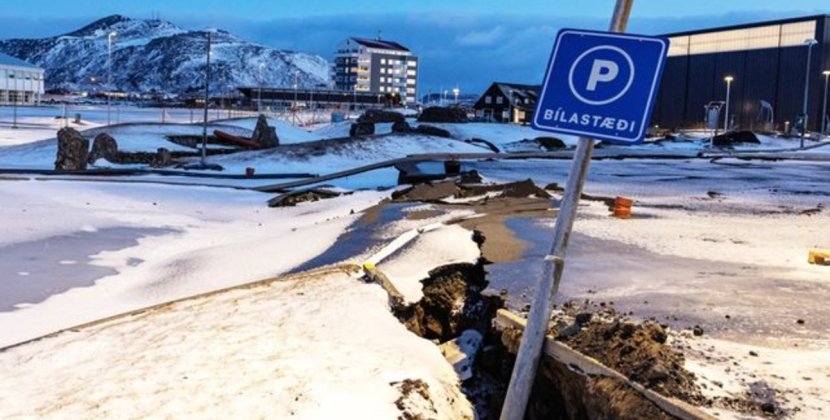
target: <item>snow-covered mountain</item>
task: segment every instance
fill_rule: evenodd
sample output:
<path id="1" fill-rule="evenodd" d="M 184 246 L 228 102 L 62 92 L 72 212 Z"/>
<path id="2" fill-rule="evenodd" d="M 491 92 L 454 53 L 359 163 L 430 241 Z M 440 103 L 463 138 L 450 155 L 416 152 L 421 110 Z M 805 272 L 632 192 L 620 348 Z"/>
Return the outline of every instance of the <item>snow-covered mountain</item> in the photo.
<path id="1" fill-rule="evenodd" d="M 109 33 L 116 32 L 112 46 L 112 87 L 127 92 L 161 92 L 182 93 L 204 89 L 207 31 L 184 30 L 167 21 L 157 19 L 143 20 L 114 15 L 99 20 L 73 32 L 49 38 L 0 40 L 0 51 L 46 68 L 46 88 L 80 89 L 93 91 L 107 89 Z M 329 65 L 320 55 L 278 50 L 246 41 L 223 30 L 210 30 L 212 34 L 211 76 L 212 93 L 229 92 L 239 86 L 257 86 L 261 82 L 266 86 L 292 87 L 296 81 L 301 87 L 329 83 Z"/>

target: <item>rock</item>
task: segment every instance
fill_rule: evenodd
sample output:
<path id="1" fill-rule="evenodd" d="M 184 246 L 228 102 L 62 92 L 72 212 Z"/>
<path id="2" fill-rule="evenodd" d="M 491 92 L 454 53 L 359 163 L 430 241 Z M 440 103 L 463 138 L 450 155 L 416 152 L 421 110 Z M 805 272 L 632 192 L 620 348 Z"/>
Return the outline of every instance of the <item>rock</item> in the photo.
<path id="1" fill-rule="evenodd" d="M 399 122 L 394 122 L 392 125 L 391 129 L 393 133 L 409 133 L 413 131 L 410 125 L 405 121 L 401 121 Z"/>
<path id="2" fill-rule="evenodd" d="M 665 344 L 667 340 L 667 334 L 664 327 L 661 325 L 653 324 L 649 324 L 647 330 L 651 339 L 656 342 L 661 344 Z"/>
<path id="3" fill-rule="evenodd" d="M 754 357 L 758 357 L 758 353 L 754 351 L 749 351 L 749 355 Z"/>
<path id="4" fill-rule="evenodd" d="M 803 319 L 799 319 L 795 322 L 800 325 L 806 324 L 805 323 L 805 321 Z"/>
<path id="5" fill-rule="evenodd" d="M 356 122 L 351 125 L 349 133 L 349 137 L 356 137 L 369 136 L 375 134 L 375 127 L 373 123 L 365 123 Z"/>
<path id="6" fill-rule="evenodd" d="M 695 337 L 696 336 L 701 336 L 704 334 L 704 330 L 699 325 L 695 325 L 692 330 Z"/>
<path id="7" fill-rule="evenodd" d="M 151 166 L 156 167 L 165 167 L 170 166 L 173 164 L 171 152 L 165 148 L 158 148 L 155 156 L 152 162 L 151 161 Z"/>
<path id="8" fill-rule="evenodd" d="M 717 147 L 729 147 L 735 144 L 760 144 L 760 142 L 753 132 L 749 131 L 732 131 L 712 137 L 712 146 Z"/>
<path id="9" fill-rule="evenodd" d="M 97 160 L 102 158 L 112 163 L 118 163 L 118 146 L 116 140 L 107 133 L 100 133 L 94 138 L 91 152 L 89 153 L 88 160 L 88 164 L 94 164 Z"/>
<path id="10" fill-rule="evenodd" d="M 776 405 L 771 402 L 763 402 L 760 407 L 763 412 L 769 414 L 775 414 L 776 410 Z"/>
<path id="11" fill-rule="evenodd" d="M 470 379 L 473 375 L 473 365 L 477 354 L 482 345 L 483 337 L 478 331 L 471 329 L 463 331 L 459 337 L 441 344 L 439 347 L 446 360 L 452 365 L 458 376 L 463 381 Z"/>
<path id="12" fill-rule="evenodd" d="M 591 321 L 593 314 L 589 312 L 584 312 L 576 315 L 575 320 L 576 324 L 582 325 L 586 324 Z"/>
<path id="13" fill-rule="evenodd" d="M 57 135 L 58 141 L 58 147 L 55 165 L 55 170 L 75 171 L 86 170 L 88 162 L 89 141 L 85 138 L 76 130 L 72 128 L 67 127 L 59 130 Z"/>
<path id="14" fill-rule="evenodd" d="M 279 146 L 279 141 L 275 127 L 270 127 L 267 122 L 267 118 L 261 114 L 258 118 L 255 128 L 252 134 L 252 140 L 260 144 L 260 147 L 265 148 L 273 148 Z"/>
<path id="15" fill-rule="evenodd" d="M 448 123 L 464 123 L 468 122 L 467 114 L 463 109 L 452 107 L 444 108 L 446 107 L 428 107 L 422 111 L 418 119 L 419 122 Z"/>
<path id="16" fill-rule="evenodd" d="M 374 124 L 381 123 L 405 123 L 405 118 L 402 114 L 397 112 L 377 109 L 368 109 L 355 121 L 358 123 L 370 123 Z"/>
<path id="17" fill-rule="evenodd" d="M 560 139 L 552 137 L 537 137 L 534 141 L 538 143 L 540 147 L 544 148 L 546 150 L 554 150 L 563 149 L 567 148 L 566 144 Z"/>
<path id="18" fill-rule="evenodd" d="M 426 135 L 435 136 L 439 137 L 450 138 L 451 136 L 450 132 L 444 129 L 443 129 L 429 125 L 424 124 L 420 124 L 415 130 L 415 132 Z"/>

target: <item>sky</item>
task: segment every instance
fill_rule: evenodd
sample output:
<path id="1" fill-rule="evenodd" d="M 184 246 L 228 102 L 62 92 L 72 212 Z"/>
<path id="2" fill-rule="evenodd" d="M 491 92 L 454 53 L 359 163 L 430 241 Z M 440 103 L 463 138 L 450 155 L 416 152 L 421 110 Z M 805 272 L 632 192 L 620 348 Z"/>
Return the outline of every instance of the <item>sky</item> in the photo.
<path id="1" fill-rule="evenodd" d="M 383 38 L 398 41 L 419 55 L 421 61 L 420 94 L 459 87 L 462 92 L 480 93 L 493 81 L 540 84 L 556 31 L 564 27 L 603 30 L 607 28 L 614 0 L 348 0 L 234 0 L 109 0 L 29 0 L 25 2 L 5 2 L 0 20 L 0 38 L 35 38 L 59 35 L 111 14 L 120 14 L 135 18 L 159 17 L 186 29 L 218 28 L 227 30 L 248 40 L 276 48 L 313 53 L 330 60 L 338 42 L 349 36 L 376 37 L 379 30 Z M 808 15 L 830 13 L 830 4 L 825 0 L 694 0 L 635 0 L 628 31 L 643 34 L 662 34 L 686 30 Z"/>

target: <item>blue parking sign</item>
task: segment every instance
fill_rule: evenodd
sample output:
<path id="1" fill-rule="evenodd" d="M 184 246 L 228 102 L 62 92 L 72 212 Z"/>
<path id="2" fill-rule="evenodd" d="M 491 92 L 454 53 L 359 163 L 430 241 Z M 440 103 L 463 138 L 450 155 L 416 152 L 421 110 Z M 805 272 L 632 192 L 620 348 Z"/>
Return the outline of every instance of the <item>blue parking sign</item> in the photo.
<path id="1" fill-rule="evenodd" d="M 532 122 L 533 129 L 590 137 L 616 143 L 633 144 L 641 142 L 644 138 L 667 55 L 669 41 L 664 38 L 569 29 L 563 29 L 558 33 Z"/>

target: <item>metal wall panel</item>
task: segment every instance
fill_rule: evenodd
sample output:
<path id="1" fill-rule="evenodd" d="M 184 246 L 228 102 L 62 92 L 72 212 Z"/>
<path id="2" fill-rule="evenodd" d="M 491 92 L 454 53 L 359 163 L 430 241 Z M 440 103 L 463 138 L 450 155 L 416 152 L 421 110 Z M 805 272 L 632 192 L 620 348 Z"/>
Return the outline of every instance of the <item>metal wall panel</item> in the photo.
<path id="1" fill-rule="evenodd" d="M 753 128 L 759 111 L 759 100 L 767 100 L 774 107 L 776 128 L 782 130 L 785 121 L 793 123 L 802 109 L 806 66 L 807 50 L 805 46 L 788 47 L 669 57 L 650 125 L 669 127 L 698 127 L 703 120 L 703 106 L 710 101 L 725 100 L 726 86 L 723 78 L 728 74 L 734 77 L 731 90 L 730 111 L 737 127 L 749 129 Z M 810 75 L 808 113 L 810 117 L 809 126 L 811 130 L 820 128 L 820 116 L 824 92 L 822 71 L 830 68 L 830 16 L 811 17 L 817 20 L 815 37 L 820 43 L 813 48 Z M 795 19 L 791 21 L 802 21 L 810 19 Z M 768 25 L 769 21 L 758 25 Z"/>

